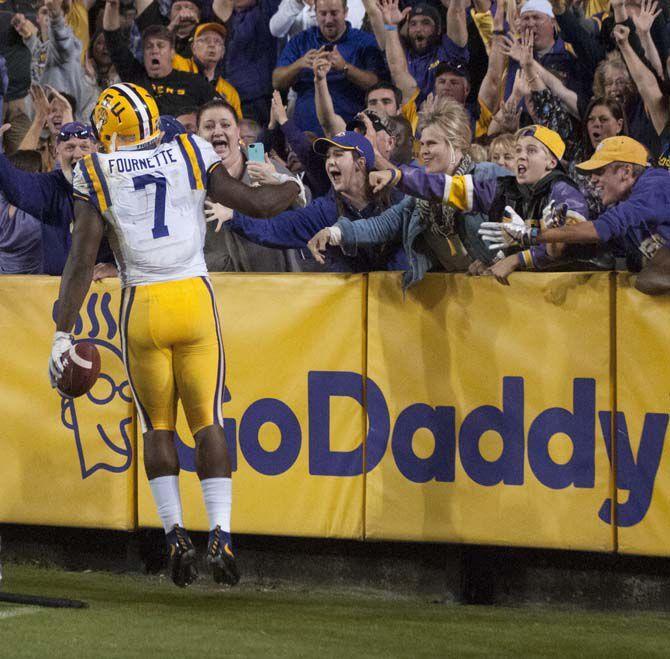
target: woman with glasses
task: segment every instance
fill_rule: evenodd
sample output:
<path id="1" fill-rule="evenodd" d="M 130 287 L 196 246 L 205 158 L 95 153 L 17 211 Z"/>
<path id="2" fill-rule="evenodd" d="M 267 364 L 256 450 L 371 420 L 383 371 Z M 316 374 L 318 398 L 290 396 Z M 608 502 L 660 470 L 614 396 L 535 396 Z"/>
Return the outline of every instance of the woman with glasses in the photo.
<path id="1" fill-rule="evenodd" d="M 173 69 L 193 73 L 199 73 L 205 76 L 215 90 L 218 95 L 226 99 L 235 110 L 238 119 L 242 119 L 241 101 L 238 93 L 234 86 L 224 79 L 221 75 L 221 66 L 225 53 L 225 41 L 227 33 L 226 27 L 218 23 L 205 23 L 198 26 L 195 31 L 192 46 L 193 55 L 190 59 L 176 54 L 172 61 Z"/>

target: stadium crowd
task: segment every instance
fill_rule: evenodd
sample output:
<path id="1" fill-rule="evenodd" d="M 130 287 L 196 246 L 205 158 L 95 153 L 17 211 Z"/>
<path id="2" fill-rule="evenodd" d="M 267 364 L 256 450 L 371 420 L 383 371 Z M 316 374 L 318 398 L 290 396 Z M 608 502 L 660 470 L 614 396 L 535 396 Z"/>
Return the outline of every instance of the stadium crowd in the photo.
<path id="1" fill-rule="evenodd" d="M 403 286 L 411 286 L 430 270 L 495 276 L 502 284 L 515 269 L 611 269 L 623 265 L 638 273 L 637 288 L 652 295 L 670 291 L 670 4 L 665 0 L 171 0 L 6 0 L 0 11 L 0 76 L 3 152 L 0 156 L 0 273 L 61 275 L 68 251 L 73 217 L 72 170 L 78 160 L 98 148 L 89 118 L 101 90 L 122 80 L 143 86 L 157 99 L 165 141 L 183 131 L 195 133 L 211 143 L 231 175 L 250 186 L 300 177 L 305 191 L 294 207 L 268 220 L 255 219 L 207 201 L 206 261 L 210 271 L 339 271 L 403 270 Z M 117 275 L 111 250 L 103 244 L 94 275 L 97 279 Z M 264 143 L 264 161 L 247 157 L 250 144 Z"/>

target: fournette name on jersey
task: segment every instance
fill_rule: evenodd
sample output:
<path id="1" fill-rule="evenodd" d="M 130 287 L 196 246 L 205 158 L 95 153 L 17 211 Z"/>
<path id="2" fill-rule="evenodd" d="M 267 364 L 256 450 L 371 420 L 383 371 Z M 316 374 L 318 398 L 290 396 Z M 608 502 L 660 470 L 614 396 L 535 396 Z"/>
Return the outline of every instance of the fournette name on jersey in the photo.
<path id="1" fill-rule="evenodd" d="M 134 154 L 133 159 L 123 158 L 117 158 L 108 160 L 109 173 L 129 173 L 137 171 L 144 171 L 173 163 L 177 165 L 178 161 L 171 148 L 151 154 L 149 157 L 139 158 Z"/>

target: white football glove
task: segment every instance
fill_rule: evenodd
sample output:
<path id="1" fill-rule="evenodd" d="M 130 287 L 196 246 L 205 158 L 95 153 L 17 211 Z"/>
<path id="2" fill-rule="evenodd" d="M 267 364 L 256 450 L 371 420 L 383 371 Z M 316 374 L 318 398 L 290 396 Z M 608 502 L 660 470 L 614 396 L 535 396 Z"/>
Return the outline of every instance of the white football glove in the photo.
<path id="1" fill-rule="evenodd" d="M 51 353 L 49 363 L 49 375 L 52 388 L 56 388 L 62 375 L 63 371 L 62 357 L 74 344 L 73 336 L 66 332 L 56 331 L 53 339 Z"/>
<path id="2" fill-rule="evenodd" d="M 491 251 L 503 250 L 511 247 L 518 246 L 528 247 L 532 244 L 533 230 L 527 226 L 521 217 L 510 206 L 506 206 L 504 212 L 504 220 L 501 222 L 483 222 L 480 226 L 478 233 L 482 236 L 483 240 L 487 242 Z"/>

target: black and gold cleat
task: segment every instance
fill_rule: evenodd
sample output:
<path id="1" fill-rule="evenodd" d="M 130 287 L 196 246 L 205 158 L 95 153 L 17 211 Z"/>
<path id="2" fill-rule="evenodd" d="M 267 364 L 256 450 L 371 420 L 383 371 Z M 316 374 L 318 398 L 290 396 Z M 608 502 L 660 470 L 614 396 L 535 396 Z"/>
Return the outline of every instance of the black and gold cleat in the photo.
<path id="1" fill-rule="evenodd" d="M 194 546 L 185 529 L 176 524 L 166 536 L 168 547 L 168 568 L 172 581 L 178 586 L 183 588 L 191 584 L 196 580 L 198 575 L 196 563 L 196 552 Z"/>
<path id="2" fill-rule="evenodd" d="M 239 581 L 240 577 L 232 547 L 232 543 L 230 533 L 222 531 L 219 525 L 216 528 L 210 531 L 207 554 L 207 564 L 211 567 L 213 576 L 215 582 L 221 584 L 236 585 Z"/>

